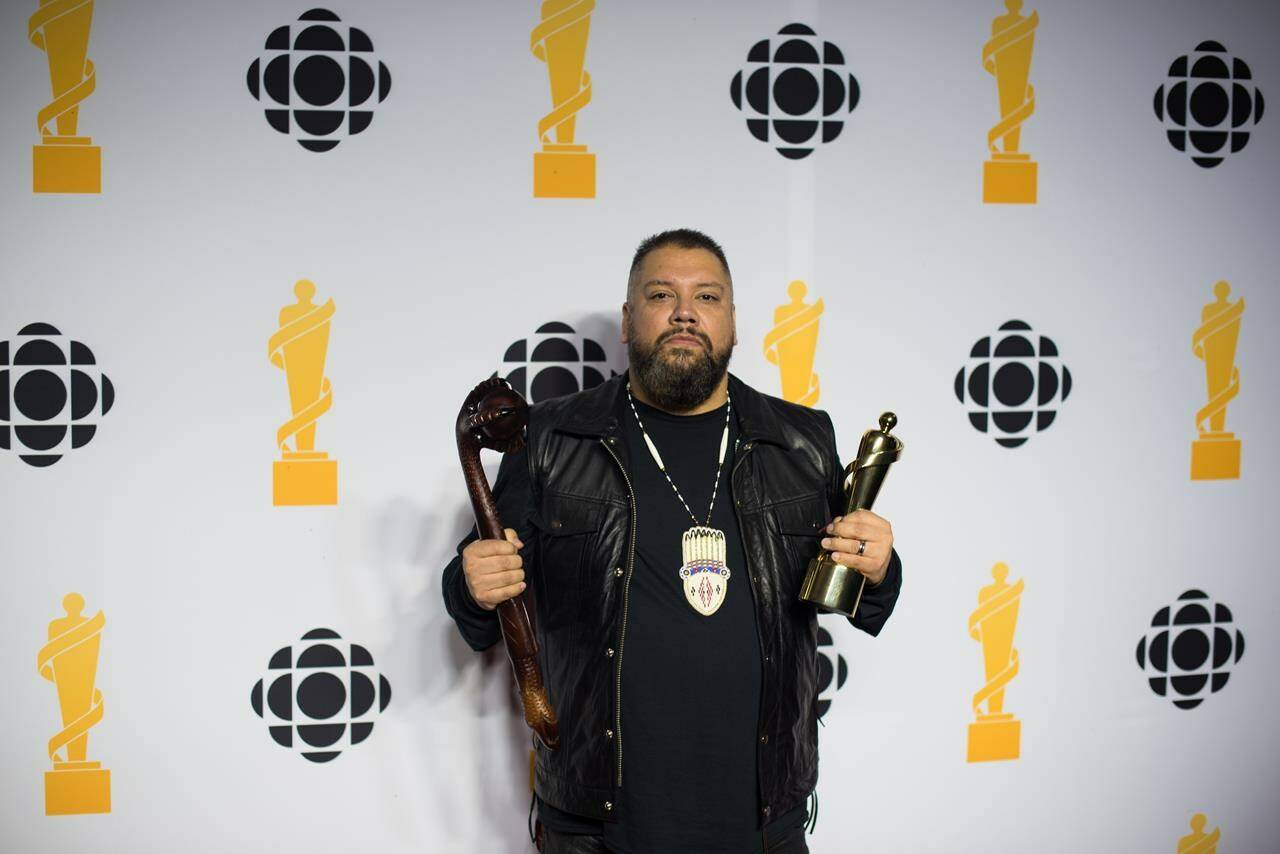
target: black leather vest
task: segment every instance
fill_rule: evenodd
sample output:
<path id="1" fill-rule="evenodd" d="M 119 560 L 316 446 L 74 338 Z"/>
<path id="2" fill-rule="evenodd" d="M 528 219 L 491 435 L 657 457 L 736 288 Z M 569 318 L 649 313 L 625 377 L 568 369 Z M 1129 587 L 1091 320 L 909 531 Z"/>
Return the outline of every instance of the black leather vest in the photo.
<path id="1" fill-rule="evenodd" d="M 619 715 L 621 691 L 640 688 L 623 683 L 620 669 L 626 653 L 627 600 L 636 532 L 626 447 L 619 431 L 625 375 L 586 391 L 534 405 L 530 418 L 527 448 L 538 542 L 527 562 L 545 681 L 560 722 L 561 748 L 553 753 L 537 745 L 535 789 L 540 797 L 561 810 L 610 821 L 619 786 L 625 785 L 626 753 L 633 749 Z M 761 394 L 730 375 L 730 391 L 742 430 L 731 476 L 732 495 L 746 554 L 764 670 L 756 747 L 762 824 L 801 803 L 817 783 L 817 623 L 814 608 L 798 601 L 797 594 L 809 559 L 818 553 L 823 526 L 844 509 L 840 489 L 842 465 L 837 458 L 832 424 L 827 414 Z M 897 585 L 888 597 L 866 596 L 854 624 L 875 635 L 892 609 Z"/>

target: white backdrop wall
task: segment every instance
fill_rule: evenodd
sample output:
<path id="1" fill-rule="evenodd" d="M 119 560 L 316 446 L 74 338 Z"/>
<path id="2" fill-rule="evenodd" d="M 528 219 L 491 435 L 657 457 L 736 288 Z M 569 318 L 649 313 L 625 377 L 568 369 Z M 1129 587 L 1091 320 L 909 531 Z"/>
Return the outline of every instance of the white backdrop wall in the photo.
<path id="1" fill-rule="evenodd" d="M 33 193 L 36 114 L 51 99 L 48 63 L 26 34 L 36 2 L 0 4 L 0 331 L 16 352 L 19 330 L 43 322 L 89 347 L 116 393 L 91 442 L 43 468 L 1 451 L 5 593 L 0 602 L 4 739 L 0 739 L 0 847 L 12 851 L 527 851 L 528 745 L 502 657 L 470 653 L 442 608 L 439 574 L 470 523 L 452 435 L 453 414 L 472 384 L 502 368 L 507 348 L 554 320 L 601 344 L 614 371 L 626 365 L 616 326 L 631 252 L 642 237 L 671 226 L 699 227 L 723 242 L 734 270 L 739 344 L 731 369 L 766 393 L 781 389 L 761 345 L 793 279 L 826 305 L 814 365 L 845 456 L 883 409 L 896 410 L 907 449 L 875 508 L 892 521 L 906 574 L 898 611 L 877 640 L 824 616 L 833 643 L 821 652 L 849 672 L 827 688 L 815 852 L 896 851 L 1175 851 L 1196 812 L 1221 831 L 1218 851 L 1274 851 L 1279 837 L 1280 744 L 1275 735 L 1280 590 L 1270 546 L 1277 404 L 1280 128 L 1265 112 L 1245 147 L 1206 169 L 1172 147 L 1151 105 L 1174 59 L 1213 39 L 1250 66 L 1253 86 L 1280 100 L 1280 16 L 1270 2 L 1041 2 L 1031 72 L 1036 108 L 1022 129 L 1022 148 L 1040 165 L 1035 205 L 982 203 L 987 130 L 999 120 L 995 81 L 979 61 L 1001 2 L 597 2 L 586 57 L 593 99 L 577 116 L 577 140 L 597 156 L 594 199 L 534 198 L 531 184 L 537 120 L 551 109 L 546 69 L 529 51 L 539 3 L 349 3 L 323 6 L 367 34 L 393 82 L 366 129 L 319 153 L 270 128 L 245 81 L 269 34 L 309 9 L 284 2 L 99 2 L 89 43 L 97 87 L 79 106 L 79 132 L 101 148 L 101 193 Z M 319 764 L 273 742 L 250 697 L 273 653 L 321 627 L 367 649 L 394 692 L 368 739 Z M 794 22 L 839 46 L 861 94 L 839 137 L 795 161 L 752 137 L 728 92 L 752 45 Z M 291 415 L 284 373 L 269 363 L 265 346 L 301 278 L 336 305 L 325 368 L 334 402 L 318 423 L 316 446 L 338 461 L 336 506 L 273 507 L 275 432 Z M 105 713 L 88 737 L 88 757 L 111 771 L 109 814 L 46 816 L 47 743 L 61 727 L 55 688 L 33 666 L 70 591 L 106 617 L 96 678 Z M 1051 425 L 1014 449 L 973 428 L 952 384 L 975 342 L 1015 319 L 1054 341 L 1074 383 Z M 1134 652 L 1157 611 L 1192 589 L 1228 606 L 1247 645 L 1225 686 L 1188 710 L 1153 692 Z M 1025 583 L 1015 640 L 1021 667 L 1004 704 L 1022 723 L 1019 759 L 967 763 L 965 743 L 984 669 L 966 623 L 997 561 Z M 1218 279 L 1246 301 L 1226 426 L 1243 442 L 1239 478 L 1191 480 L 1189 459 L 1207 383 L 1190 341 Z"/>

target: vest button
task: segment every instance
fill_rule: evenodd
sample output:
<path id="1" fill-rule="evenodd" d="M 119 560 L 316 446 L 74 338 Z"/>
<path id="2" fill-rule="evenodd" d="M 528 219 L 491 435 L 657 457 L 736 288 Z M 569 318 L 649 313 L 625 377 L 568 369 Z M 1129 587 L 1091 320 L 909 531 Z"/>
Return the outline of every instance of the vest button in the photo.
<path id="1" fill-rule="evenodd" d="M 613 729 L 605 729 L 605 737 L 608 739 L 612 739 L 614 735 Z"/>
<path id="2" fill-rule="evenodd" d="M 606 652 L 606 656 L 612 658 L 615 654 L 614 648 L 607 648 Z"/>
<path id="3" fill-rule="evenodd" d="M 620 567 L 614 568 L 614 573 L 615 577 L 619 577 L 623 576 L 624 570 Z"/>
<path id="4" fill-rule="evenodd" d="M 762 734 L 759 739 L 761 744 L 768 744 L 768 734 Z M 766 811 L 767 813 L 767 808 Z"/>
<path id="5" fill-rule="evenodd" d="M 606 811 L 612 811 L 613 807 L 613 803 L 611 801 L 607 801 L 603 804 Z"/>

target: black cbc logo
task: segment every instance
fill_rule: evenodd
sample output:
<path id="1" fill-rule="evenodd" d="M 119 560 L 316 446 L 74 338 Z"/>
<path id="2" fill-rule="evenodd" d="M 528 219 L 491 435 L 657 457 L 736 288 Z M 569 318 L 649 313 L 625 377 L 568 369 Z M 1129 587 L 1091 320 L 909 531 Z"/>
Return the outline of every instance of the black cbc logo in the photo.
<path id="1" fill-rule="evenodd" d="M 575 332 L 571 325 L 559 321 L 552 321 L 539 327 L 534 334 L 511 344 L 504 354 L 500 374 L 510 382 L 513 388 L 532 403 L 585 390 L 601 384 L 612 374 L 606 352 L 597 341 Z"/>
<path id="2" fill-rule="evenodd" d="M 358 28 L 341 25 L 338 15 L 324 9 L 313 9 L 300 16 L 297 24 L 278 27 L 266 38 L 263 55 L 253 60 L 247 74 L 247 84 L 252 97 L 265 103 L 265 117 L 272 128 L 297 140 L 306 149 L 318 152 L 332 150 L 343 138 L 363 132 L 373 120 L 373 105 L 386 99 L 391 87 L 391 77 L 386 65 L 373 56 L 374 45 L 368 35 Z"/>
<path id="3" fill-rule="evenodd" d="M 1194 589 L 1182 594 L 1174 604 L 1160 608 L 1153 617 L 1150 630 L 1139 640 L 1136 652 L 1138 665 L 1147 675 L 1150 688 L 1159 696 L 1169 698 L 1178 709 L 1193 709 L 1210 695 L 1226 687 L 1232 668 L 1244 653 L 1244 636 L 1234 625 L 1233 614 L 1225 604 L 1213 601 L 1202 591 Z"/>
<path id="4" fill-rule="evenodd" d="M 95 437 L 99 420 L 111 410 L 115 397 L 114 385 L 97 365 L 93 352 L 82 342 L 66 338 L 52 324 L 34 323 L 22 328 L 12 341 L 0 341 L 0 448 L 17 451 L 21 460 L 34 467 L 50 467 L 69 451 L 83 447 Z"/>
<path id="5" fill-rule="evenodd" d="M 1024 444 L 1030 436 L 1049 427 L 1055 419 L 1059 407 L 1072 390 L 1072 375 L 1061 359 L 1057 345 L 1046 336 L 1034 333 L 1030 325 L 1017 319 L 1002 324 L 995 334 L 981 338 L 971 348 L 969 364 L 958 372 L 953 383 L 957 399 L 966 406 L 971 425 L 980 432 L 992 434 L 999 445 L 1011 448 Z"/>
<path id="6" fill-rule="evenodd" d="M 1251 69 L 1242 59 L 1230 55 L 1220 42 L 1204 40 L 1189 54 L 1178 57 L 1170 66 L 1166 81 L 1155 90 L 1154 111 L 1165 127 L 1168 140 L 1176 150 L 1187 153 L 1195 164 L 1210 169 L 1221 163 L 1229 153 L 1237 153 L 1245 148 L 1254 127 L 1262 118 L 1264 107 L 1263 92 L 1254 84 Z"/>
<path id="7" fill-rule="evenodd" d="M 375 718 L 388 707 L 391 697 L 391 688 L 387 678 L 376 671 L 373 658 L 366 648 L 357 644 L 340 643 L 340 634 L 328 629 L 315 629 L 303 635 L 301 641 L 279 649 L 270 659 L 266 676 L 255 683 L 251 692 L 251 705 L 256 714 L 268 722 L 269 735 L 281 746 L 295 750 L 312 762 L 322 763 L 336 758 L 342 750 L 363 742 L 372 733 Z"/>
<path id="8" fill-rule="evenodd" d="M 833 43 L 819 39 L 810 27 L 794 22 L 782 28 L 776 38 L 760 40 L 748 51 L 746 68 L 738 71 L 732 79 L 730 92 L 733 105 L 745 114 L 748 130 L 758 140 L 773 145 L 780 154 L 789 159 L 805 159 L 817 145 L 834 141 L 843 129 L 846 115 L 857 106 L 861 94 L 857 79 L 846 70 L 843 52 Z"/>
<path id="9" fill-rule="evenodd" d="M 836 694 L 844 685 L 848 676 L 848 666 L 845 658 L 835 647 L 832 635 L 825 627 L 819 626 L 817 644 L 818 687 L 817 700 L 817 713 L 819 718 L 823 717 L 831 706 Z"/>

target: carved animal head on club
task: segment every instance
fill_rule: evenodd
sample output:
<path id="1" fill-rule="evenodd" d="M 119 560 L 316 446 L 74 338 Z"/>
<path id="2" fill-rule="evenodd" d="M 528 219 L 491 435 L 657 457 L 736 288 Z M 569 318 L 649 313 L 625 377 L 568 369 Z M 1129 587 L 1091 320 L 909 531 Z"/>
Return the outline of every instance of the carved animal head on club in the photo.
<path id="1" fill-rule="evenodd" d="M 503 377 L 493 377 L 478 384 L 466 398 L 457 420 L 458 443 L 468 440 L 478 448 L 485 448 L 505 453 L 520 449 L 524 444 L 524 430 L 528 421 L 528 403 Z"/>

